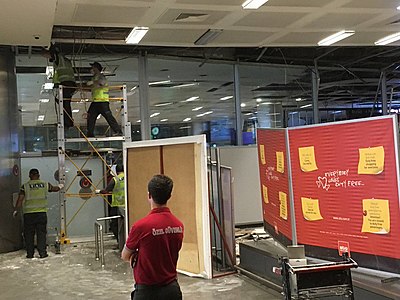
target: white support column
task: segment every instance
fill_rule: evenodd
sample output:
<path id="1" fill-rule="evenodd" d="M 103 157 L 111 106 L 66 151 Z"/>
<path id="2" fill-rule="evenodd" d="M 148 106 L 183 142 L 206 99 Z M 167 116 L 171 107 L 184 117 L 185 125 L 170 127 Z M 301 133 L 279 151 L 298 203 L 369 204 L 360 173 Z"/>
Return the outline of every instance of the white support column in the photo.
<path id="1" fill-rule="evenodd" d="M 125 142 L 131 142 L 131 124 L 128 120 L 128 113 L 127 94 L 127 90 L 126 85 L 123 85 L 122 90 L 123 95 L 122 112 L 122 128 L 123 134 L 125 138 Z"/>
<path id="2" fill-rule="evenodd" d="M 150 137 L 151 128 L 150 117 L 149 94 L 149 84 L 147 70 L 147 57 L 146 53 L 141 53 L 139 56 L 138 66 L 139 68 L 139 94 L 140 110 L 141 130 L 141 134 L 142 140 L 150 140 L 151 136 Z"/>
<path id="3" fill-rule="evenodd" d="M 240 85 L 239 64 L 234 64 L 234 89 L 235 109 L 235 113 L 236 119 L 235 117 L 236 133 L 236 145 L 243 145 L 242 134 L 243 127 L 242 124 L 241 107 L 240 86 Z"/>
<path id="4" fill-rule="evenodd" d="M 382 115 L 388 115 L 388 106 L 387 91 L 386 76 L 386 72 L 382 70 L 381 90 L 382 100 Z"/>

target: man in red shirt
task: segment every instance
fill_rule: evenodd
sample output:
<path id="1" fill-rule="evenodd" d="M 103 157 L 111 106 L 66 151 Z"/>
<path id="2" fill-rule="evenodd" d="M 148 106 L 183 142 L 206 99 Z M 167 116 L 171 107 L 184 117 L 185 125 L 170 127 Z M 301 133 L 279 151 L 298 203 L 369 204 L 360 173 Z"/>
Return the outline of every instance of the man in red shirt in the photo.
<path id="1" fill-rule="evenodd" d="M 155 300 L 159 299 L 166 300 L 178 300 L 182 299 L 182 294 L 177 279 L 177 274 L 176 267 L 179 254 L 182 244 L 184 227 L 182 222 L 173 215 L 167 206 L 167 202 L 170 198 L 173 187 L 173 180 L 164 175 L 156 175 L 148 182 L 148 198 L 151 208 L 151 212 L 144 218 L 136 222 L 132 227 L 121 255 L 122 260 L 132 263 L 135 282 L 135 289 L 132 293 L 131 297 L 135 300 Z"/>

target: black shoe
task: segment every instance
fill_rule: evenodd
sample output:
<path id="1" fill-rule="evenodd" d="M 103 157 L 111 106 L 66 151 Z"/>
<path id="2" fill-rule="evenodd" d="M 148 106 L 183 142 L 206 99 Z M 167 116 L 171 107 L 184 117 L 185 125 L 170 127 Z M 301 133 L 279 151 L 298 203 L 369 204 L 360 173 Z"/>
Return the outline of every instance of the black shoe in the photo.
<path id="1" fill-rule="evenodd" d="M 46 254 L 40 255 L 40 258 L 44 258 L 48 257 L 48 256 L 47 252 Z"/>
<path id="2" fill-rule="evenodd" d="M 26 255 L 26 258 L 31 259 L 33 258 L 33 255 Z"/>

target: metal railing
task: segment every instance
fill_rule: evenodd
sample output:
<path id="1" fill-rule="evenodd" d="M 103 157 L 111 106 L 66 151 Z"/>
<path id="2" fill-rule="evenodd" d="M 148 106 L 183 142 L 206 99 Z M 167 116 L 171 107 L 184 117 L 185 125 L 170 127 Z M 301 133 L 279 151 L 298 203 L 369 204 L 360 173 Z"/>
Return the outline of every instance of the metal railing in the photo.
<path id="1" fill-rule="evenodd" d="M 105 266 L 104 243 L 104 236 L 103 225 L 99 222 L 108 220 L 121 218 L 123 216 L 117 215 L 117 216 L 113 216 L 107 217 L 97 218 L 95 224 L 94 222 L 95 234 L 95 257 L 96 261 L 100 260 L 102 268 L 103 267 Z"/>

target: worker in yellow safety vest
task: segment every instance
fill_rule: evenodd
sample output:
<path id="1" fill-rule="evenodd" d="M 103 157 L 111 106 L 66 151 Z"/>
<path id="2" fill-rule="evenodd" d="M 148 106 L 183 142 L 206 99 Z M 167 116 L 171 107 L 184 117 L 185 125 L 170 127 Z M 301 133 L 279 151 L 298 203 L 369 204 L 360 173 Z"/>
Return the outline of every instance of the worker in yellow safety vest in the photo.
<path id="1" fill-rule="evenodd" d="M 53 43 L 48 50 L 44 49 L 43 48 L 42 55 L 50 60 L 49 61 L 53 63 L 53 78 L 54 88 L 58 88 L 61 84 L 63 87 L 63 103 L 64 127 L 67 129 L 74 126 L 71 105 L 71 99 L 77 88 L 73 66 L 71 61 L 63 55 Z M 55 101 L 59 104 L 59 94 L 57 89 L 55 95 Z"/>
<path id="2" fill-rule="evenodd" d="M 98 192 L 103 194 L 107 194 L 112 193 L 112 199 L 111 204 L 109 210 L 109 216 L 121 216 L 121 220 L 124 216 L 124 212 L 122 211 L 125 207 L 125 179 L 124 170 L 122 165 L 118 164 L 116 167 L 117 176 L 115 176 L 111 179 L 106 188 Z M 118 219 L 112 219 L 110 223 L 110 228 L 114 235 L 118 239 Z"/>
<path id="3" fill-rule="evenodd" d="M 47 196 L 48 192 L 57 192 L 64 187 L 62 183 L 57 186 L 52 186 L 50 183 L 40 180 L 40 175 L 38 169 L 31 169 L 29 172 L 29 176 L 30 180 L 21 186 L 19 194 L 13 214 L 14 218 L 17 216 L 19 208 L 23 207 L 24 231 L 24 235 L 27 254 L 26 258 L 33 258 L 34 254 L 34 237 L 36 232 L 37 240 L 37 248 L 41 259 L 48 256 L 46 248 L 47 222 L 48 201 Z"/>
<path id="4" fill-rule="evenodd" d="M 104 117 L 114 132 L 113 136 L 114 135 L 122 135 L 121 129 L 113 115 L 110 109 L 109 102 L 109 91 L 108 84 L 106 78 L 102 72 L 103 68 L 100 63 L 95 62 L 91 64 L 91 73 L 94 75 L 91 81 L 87 82 L 87 85 L 91 87 L 92 97 L 92 102 L 90 106 L 88 111 L 87 124 L 87 137 L 94 137 L 94 133 L 95 125 L 97 118 L 100 114 Z"/>

